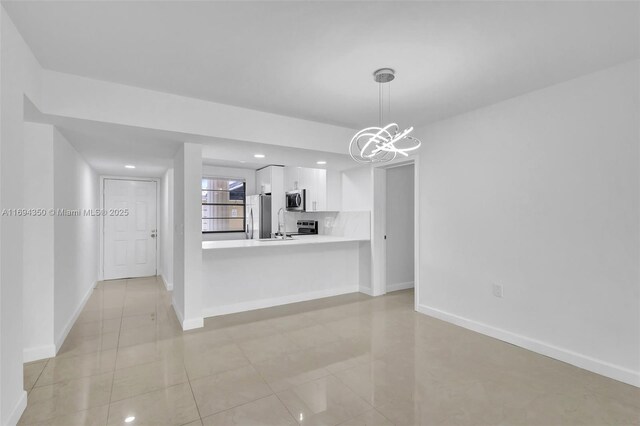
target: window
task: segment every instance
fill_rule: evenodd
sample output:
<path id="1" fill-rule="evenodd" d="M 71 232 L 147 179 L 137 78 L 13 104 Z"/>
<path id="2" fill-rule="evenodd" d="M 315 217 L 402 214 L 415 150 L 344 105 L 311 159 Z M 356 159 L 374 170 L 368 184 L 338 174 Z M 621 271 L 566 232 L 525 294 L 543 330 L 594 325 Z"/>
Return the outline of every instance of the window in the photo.
<path id="1" fill-rule="evenodd" d="M 226 178 L 203 178 L 201 187 L 202 193 L 202 233 L 244 232 L 245 228 L 245 180 Z"/>

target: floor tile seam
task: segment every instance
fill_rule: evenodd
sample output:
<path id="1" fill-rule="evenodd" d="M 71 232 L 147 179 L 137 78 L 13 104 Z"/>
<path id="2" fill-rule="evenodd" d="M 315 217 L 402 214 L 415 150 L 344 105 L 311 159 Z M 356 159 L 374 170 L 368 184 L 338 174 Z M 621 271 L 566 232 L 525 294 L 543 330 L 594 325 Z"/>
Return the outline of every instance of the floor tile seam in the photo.
<path id="1" fill-rule="evenodd" d="M 330 374 L 340 383 L 348 389 L 359 399 L 372 409 L 376 409 L 376 406 L 372 403 L 370 403 L 365 399 L 354 389 L 338 377 L 333 373 Z M 360 366 L 356 366 L 352 368 L 356 368 Z M 363 413 L 359 413 L 358 415 L 362 414 Z M 347 370 L 342 370 L 345 371 Z"/>
<path id="2" fill-rule="evenodd" d="M 198 415 L 198 417 L 202 424 L 202 416 L 200 412 L 200 407 L 198 406 L 198 402 L 195 396 L 195 395 L 189 374 L 186 368 L 186 364 L 185 366 L 183 361 L 183 368 L 185 372 L 185 374 L 187 378 L 187 382 L 189 386 L 194 403 L 195 404 Z"/>
<path id="3" fill-rule="evenodd" d="M 319 378 L 312 378 L 301 382 L 296 385 L 287 387 L 287 388 L 276 391 L 271 384 L 260 371 L 257 366 L 250 362 L 255 371 L 256 371 L 271 390 L 274 395 L 277 395 L 278 392 L 282 392 L 286 390 L 289 390 L 295 386 L 305 384 L 314 380 L 316 380 Z M 322 369 L 325 374 L 320 377 L 325 377 L 331 374 L 325 367 L 321 367 L 318 369 Z"/>
<path id="4" fill-rule="evenodd" d="M 114 369 L 114 374 L 116 371 L 123 370 L 129 368 L 133 368 L 147 365 L 152 363 L 164 361 L 166 359 L 165 358 L 146 361 L 123 367 L 118 368 L 117 365 L 117 356 L 116 358 L 116 365 Z M 180 360 L 176 359 L 176 362 L 180 362 L 185 366 L 185 370 L 186 370 L 186 366 L 184 364 L 184 359 Z M 127 347 L 122 347 L 125 348 L 130 348 L 133 346 L 125 346 Z"/>
<path id="5" fill-rule="evenodd" d="M 274 393 L 275 396 L 278 400 L 285 408 L 290 417 L 292 418 L 295 424 L 300 424 L 300 423 L 293 413 L 291 411 L 288 405 L 284 403 L 284 402 L 277 393 Z M 285 390 L 281 391 L 279 392 L 285 392 L 283 391 Z"/>
<path id="6" fill-rule="evenodd" d="M 216 411 L 203 417 L 200 413 L 200 409 L 198 405 L 197 399 L 193 390 L 192 384 L 187 371 L 187 376 L 189 380 L 189 383 L 196 406 L 201 420 L 205 417 L 209 417 L 250 403 L 269 397 L 276 394 L 269 384 L 255 367 L 251 365 L 251 366 L 260 376 L 263 381 L 267 386 L 271 392 L 270 394 L 259 397 L 258 398 L 225 408 L 225 409 Z M 226 373 L 227 372 L 236 370 L 241 368 L 245 368 L 247 366 L 228 370 L 210 375 L 198 378 L 192 380 L 196 381 Z"/>
<path id="7" fill-rule="evenodd" d="M 322 346 L 327 344 L 335 342 L 342 339 L 339 338 L 334 341 L 327 342 L 320 344 L 295 350 L 295 351 L 285 353 L 284 356 L 289 356 L 298 355 L 306 351 L 317 349 Z M 249 360 L 250 363 L 255 366 L 256 363 L 263 363 L 278 359 L 282 359 L 284 355 L 275 355 L 275 356 L 258 360 L 259 361 L 253 361 Z M 233 342 L 239 347 L 245 357 L 246 356 L 241 346 L 236 343 L 238 342 Z M 319 367 L 322 368 L 327 368 L 323 367 Z"/>
<path id="8" fill-rule="evenodd" d="M 76 336 L 70 334 L 66 337 L 74 339 L 73 338 L 82 340 L 100 337 L 101 337 L 105 334 L 114 333 L 117 331 L 108 331 L 106 332 L 101 330 L 101 331 L 95 334 Z M 67 340 L 65 337 L 65 341 Z"/>
<path id="9" fill-rule="evenodd" d="M 200 418 L 201 422 L 202 421 L 206 418 L 207 418 L 223 413 L 227 411 L 233 410 L 248 404 L 254 403 L 257 401 L 268 398 L 272 396 L 276 396 L 275 393 L 268 395 L 256 399 L 251 401 L 245 402 L 241 404 L 222 410 L 216 412 Z"/>
<path id="10" fill-rule="evenodd" d="M 87 356 L 95 354 L 101 352 L 118 349 L 117 348 L 117 346 L 111 349 L 99 349 L 94 351 L 90 351 L 77 354 L 72 354 L 70 355 L 66 353 L 55 357 L 55 358 L 63 360 L 69 359 L 80 356 Z M 120 333 L 118 332 L 112 332 L 115 333 Z"/>
<path id="11" fill-rule="evenodd" d="M 153 313 L 157 316 L 157 309 L 152 312 L 151 311 L 141 312 L 137 312 L 129 314 L 125 314 L 123 310 L 122 318 L 127 318 L 141 315 L 145 315 Z"/>
<path id="12" fill-rule="evenodd" d="M 47 366 L 48 366 L 49 362 L 53 357 L 52 358 L 48 358 L 45 360 L 45 364 L 44 366 L 38 375 L 38 376 L 31 387 L 29 388 L 31 389 L 25 389 L 28 393 L 35 388 L 43 373 Z M 23 381 L 24 383 L 24 379 L 23 377 Z"/>
<path id="13" fill-rule="evenodd" d="M 107 411 L 110 404 L 109 403 L 85 408 L 78 410 L 73 410 L 65 412 L 61 414 L 53 415 L 55 416 L 45 418 L 45 419 L 38 420 L 36 421 L 41 423 L 45 422 L 48 422 L 56 419 L 62 417 L 76 414 L 81 412 L 99 408 L 106 407 L 107 407 Z"/>
<path id="14" fill-rule="evenodd" d="M 115 359 L 114 370 L 112 374 L 111 388 L 109 394 L 109 406 L 107 412 L 107 420 L 106 424 L 109 425 L 109 418 L 111 414 L 111 401 L 113 393 L 113 389 L 115 381 L 115 368 L 117 364 L 118 353 L 119 349 L 120 334 L 121 334 L 123 315 L 122 317 L 123 312 L 121 312 L 120 321 L 120 325 L 118 329 L 118 337 L 116 346 L 115 351 L 116 349 L 116 355 Z"/>
<path id="15" fill-rule="evenodd" d="M 160 326 L 169 324 L 170 326 L 171 322 L 170 319 L 163 319 L 162 321 L 158 321 L 158 314 L 156 311 L 155 317 L 156 319 L 155 324 L 149 324 L 137 325 L 133 327 L 129 327 L 129 326 L 123 328 L 123 330 L 135 330 L 139 328 L 145 327 L 149 327 L 151 325 L 155 325 Z M 145 316 L 150 314 L 139 314 L 135 316 L 145 315 Z M 124 316 L 121 318 L 131 318 L 131 316 L 126 317 Z"/>
<path id="16" fill-rule="evenodd" d="M 272 392 L 272 394 L 276 394 L 275 390 L 273 388 L 269 382 L 257 367 L 250 361 L 249 362 L 251 366 L 258 374 L 267 385 Z"/>
<path id="17" fill-rule="evenodd" d="M 111 400 L 112 396 L 111 396 L 110 400 L 110 404 L 115 403 L 116 403 L 129 399 L 133 398 L 150 393 L 155 392 L 176 386 L 183 385 L 189 382 L 187 381 L 189 380 L 186 380 L 164 386 L 160 386 L 149 390 L 132 395 L 126 397 L 121 399 L 115 400 Z M 115 385 L 115 381 L 114 379 L 114 383 Z"/>
<path id="18" fill-rule="evenodd" d="M 111 406 L 117 404 L 121 403 L 130 399 L 138 398 L 138 397 L 150 394 L 150 393 L 162 391 L 171 388 L 184 385 L 189 382 L 185 381 L 184 382 L 173 384 L 169 386 L 161 387 L 147 391 L 121 399 L 114 401 L 110 401 L 108 405 L 109 405 L 109 413 L 108 418 L 110 417 L 111 411 Z M 89 407 L 92 408 L 97 408 L 95 407 Z"/>
<path id="19" fill-rule="evenodd" d="M 85 379 L 99 376 L 107 374 L 115 374 L 115 369 L 108 371 L 98 372 L 94 374 L 85 375 L 74 377 L 67 379 L 57 381 L 50 383 L 45 384 L 38 386 L 33 386 L 32 390 L 34 390 L 37 388 L 35 387 L 40 388 L 48 386 L 57 385 L 67 383 L 76 380 Z"/>
<path id="20" fill-rule="evenodd" d="M 373 408 L 372 409 L 381 416 L 388 421 L 389 421 L 389 423 L 395 426 L 396 424 L 390 419 L 381 412 L 374 406 L 372 405 Z"/>

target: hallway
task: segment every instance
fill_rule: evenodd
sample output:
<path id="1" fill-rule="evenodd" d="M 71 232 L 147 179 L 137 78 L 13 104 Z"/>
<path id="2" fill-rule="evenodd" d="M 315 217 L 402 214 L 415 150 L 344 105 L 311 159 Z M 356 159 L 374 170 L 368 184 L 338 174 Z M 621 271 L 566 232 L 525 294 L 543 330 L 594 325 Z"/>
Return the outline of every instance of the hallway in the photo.
<path id="1" fill-rule="evenodd" d="M 155 277 L 104 282 L 98 285 L 56 358 L 25 365 L 25 386 L 29 392 L 28 405 L 20 425 L 223 425 L 292 424 L 399 425 L 424 424 L 640 424 L 640 390 L 531 352 L 414 312 L 412 290 L 396 292 L 377 298 L 353 294 L 207 319 L 203 329 L 182 332 L 170 305 L 170 293 L 166 292 L 161 281 Z"/>

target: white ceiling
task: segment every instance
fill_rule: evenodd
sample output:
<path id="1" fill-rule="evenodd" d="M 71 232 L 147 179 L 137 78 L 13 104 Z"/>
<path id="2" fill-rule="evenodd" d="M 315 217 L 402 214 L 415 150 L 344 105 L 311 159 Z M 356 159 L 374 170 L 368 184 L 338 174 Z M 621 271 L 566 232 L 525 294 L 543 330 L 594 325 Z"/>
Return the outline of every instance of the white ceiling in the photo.
<path id="1" fill-rule="evenodd" d="M 388 66 L 397 69 L 397 79 L 392 84 L 392 118 L 403 126 L 421 124 L 472 109 L 639 57 L 639 2 L 187 2 L 110 2 L 2 1 L 7 10 L 44 68 L 271 112 L 356 128 L 377 122 L 377 87 L 371 77 L 372 70 Z"/>

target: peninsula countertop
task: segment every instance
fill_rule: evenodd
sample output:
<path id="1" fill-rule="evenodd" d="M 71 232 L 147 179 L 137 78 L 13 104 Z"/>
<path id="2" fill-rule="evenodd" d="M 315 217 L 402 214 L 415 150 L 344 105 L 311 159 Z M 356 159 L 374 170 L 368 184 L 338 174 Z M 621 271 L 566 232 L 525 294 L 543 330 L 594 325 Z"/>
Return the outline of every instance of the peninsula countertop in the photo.
<path id="1" fill-rule="evenodd" d="M 239 248 L 268 247 L 274 247 L 298 245 L 324 244 L 331 243 L 369 241 L 369 238 L 355 237 L 348 237 L 325 235 L 295 235 L 293 239 L 283 240 L 252 240 L 244 239 L 240 240 L 202 241 L 202 249 L 207 250 Z"/>

